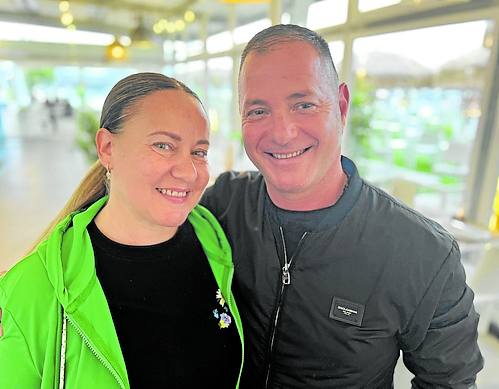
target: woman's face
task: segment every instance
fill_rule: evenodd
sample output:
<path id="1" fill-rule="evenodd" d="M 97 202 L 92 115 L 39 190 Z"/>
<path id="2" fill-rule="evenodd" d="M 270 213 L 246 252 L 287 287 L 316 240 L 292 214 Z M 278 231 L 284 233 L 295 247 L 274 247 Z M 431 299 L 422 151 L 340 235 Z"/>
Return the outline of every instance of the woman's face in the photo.
<path id="1" fill-rule="evenodd" d="M 185 221 L 188 214 L 198 202 L 208 182 L 209 176 L 207 158 L 209 130 L 208 120 L 199 102 L 192 96 L 181 90 L 161 90 L 148 95 L 132 106 L 120 134 L 108 134 L 110 139 L 109 166 L 111 173 L 111 181 L 109 205 L 127 215 L 126 219 L 150 227 L 177 227 Z"/>

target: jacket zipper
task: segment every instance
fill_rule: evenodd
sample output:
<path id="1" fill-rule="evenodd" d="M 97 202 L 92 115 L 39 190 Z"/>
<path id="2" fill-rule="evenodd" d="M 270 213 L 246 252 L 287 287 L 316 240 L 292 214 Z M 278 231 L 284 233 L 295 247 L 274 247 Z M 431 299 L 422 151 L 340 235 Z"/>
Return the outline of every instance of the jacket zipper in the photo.
<path id="1" fill-rule="evenodd" d="M 284 289 L 288 284 L 289 286 L 291 281 L 290 274 L 290 267 L 300 247 L 302 242 L 308 233 L 309 232 L 304 232 L 299 241 L 296 249 L 288 263 L 286 245 L 285 241 L 282 226 L 279 226 L 280 234 L 283 246 L 284 266 L 282 267 L 281 282 L 281 286 L 279 296 L 278 303 L 274 320 L 270 343 L 269 352 L 269 359 L 268 366 L 265 383 L 265 389 L 268 388 L 269 379 L 270 377 L 272 356 L 274 345 L 275 336 L 281 308 L 283 301 L 283 297 Z"/>
<path id="2" fill-rule="evenodd" d="M 242 364 L 244 361 L 244 342 L 240 334 L 241 348 L 241 352 Z M 227 301 L 228 306 L 232 313 L 232 304 L 231 293 L 229 289 L 229 291 Z M 240 387 L 239 386 L 243 366 L 241 366 L 241 368 L 239 370 L 238 380 L 237 381 L 236 388 Z M 236 330 L 237 328 L 237 324 L 235 323 L 233 324 L 236 325 Z M 234 321 L 235 322 L 235 318 Z"/>
<path id="3" fill-rule="evenodd" d="M 125 385 L 115 370 L 109 363 L 97 350 L 76 323 L 66 314 L 66 317 L 71 325 L 73 326 L 78 334 L 82 339 L 85 344 L 90 350 L 95 357 L 102 363 L 115 379 L 119 385 L 121 389 L 126 389 Z"/>

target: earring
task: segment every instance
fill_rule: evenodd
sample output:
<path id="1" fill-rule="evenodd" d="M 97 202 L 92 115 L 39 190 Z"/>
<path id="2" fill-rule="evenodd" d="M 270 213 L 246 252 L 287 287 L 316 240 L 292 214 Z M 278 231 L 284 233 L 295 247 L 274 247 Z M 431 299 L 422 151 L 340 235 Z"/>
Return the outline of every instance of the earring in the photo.
<path id="1" fill-rule="evenodd" d="M 111 172 L 109 168 L 109 166 L 107 166 L 106 169 L 106 174 L 105 174 L 107 181 L 110 181 L 111 179 Z"/>

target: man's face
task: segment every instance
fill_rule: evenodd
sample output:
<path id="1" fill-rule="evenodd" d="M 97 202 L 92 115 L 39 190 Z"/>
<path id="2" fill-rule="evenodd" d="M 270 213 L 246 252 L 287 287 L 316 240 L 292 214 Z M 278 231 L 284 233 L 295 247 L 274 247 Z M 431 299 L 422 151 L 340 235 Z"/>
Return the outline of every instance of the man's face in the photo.
<path id="1" fill-rule="evenodd" d="M 239 91 L 244 145 L 248 156 L 264 176 L 269 194 L 276 205 L 295 204 L 287 209 L 314 209 L 308 205 L 321 203 L 320 200 L 328 196 L 341 175 L 340 151 L 341 135 L 346 115 L 348 103 L 348 89 L 342 84 L 338 92 L 330 78 L 326 76 L 327 67 L 323 64 L 315 48 L 306 42 L 294 41 L 275 46 L 263 53 L 253 52 L 246 57 L 240 76 Z"/>

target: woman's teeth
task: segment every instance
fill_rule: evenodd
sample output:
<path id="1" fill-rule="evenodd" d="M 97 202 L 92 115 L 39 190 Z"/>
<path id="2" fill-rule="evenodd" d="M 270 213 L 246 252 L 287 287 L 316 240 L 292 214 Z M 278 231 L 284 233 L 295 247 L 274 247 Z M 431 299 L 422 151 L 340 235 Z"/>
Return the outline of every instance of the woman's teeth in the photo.
<path id="1" fill-rule="evenodd" d="M 186 197 L 188 192 L 186 191 L 175 191 L 170 189 L 160 188 L 156 188 L 157 191 L 164 195 L 181 198 Z"/>

